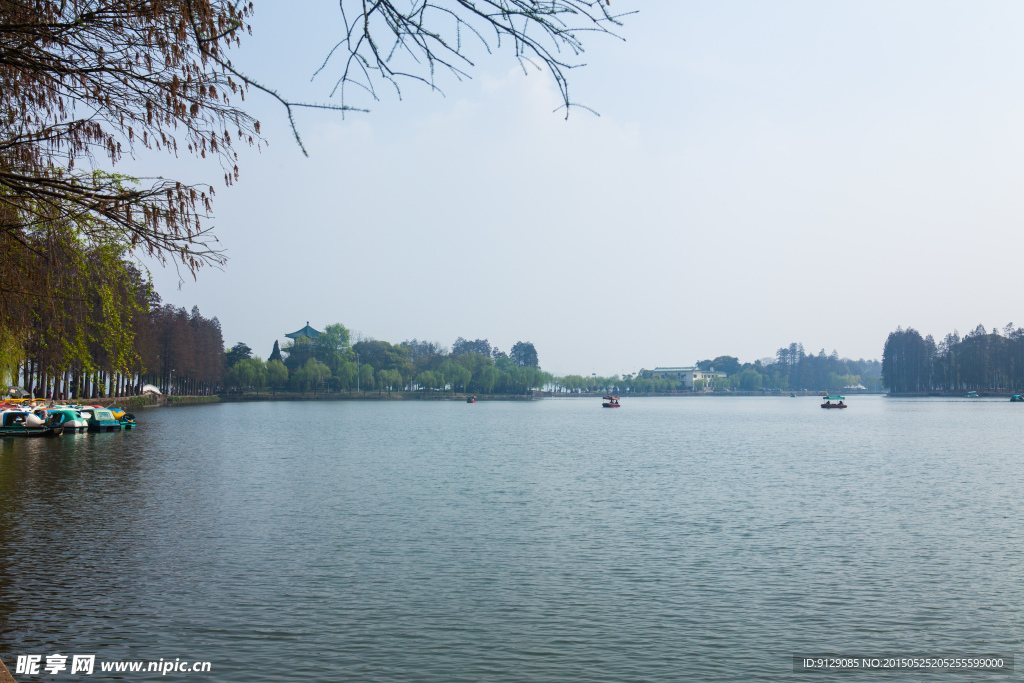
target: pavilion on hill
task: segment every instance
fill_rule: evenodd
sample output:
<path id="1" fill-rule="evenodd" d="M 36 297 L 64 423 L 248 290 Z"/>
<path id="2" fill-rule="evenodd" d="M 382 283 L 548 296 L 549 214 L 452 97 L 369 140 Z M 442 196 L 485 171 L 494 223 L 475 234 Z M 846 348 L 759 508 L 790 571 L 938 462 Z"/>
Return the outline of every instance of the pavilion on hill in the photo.
<path id="1" fill-rule="evenodd" d="M 306 325 L 298 331 L 292 333 L 288 333 L 284 336 L 291 339 L 296 340 L 301 337 L 305 337 L 309 339 L 314 339 L 322 333 L 310 327 L 308 320 Z"/>

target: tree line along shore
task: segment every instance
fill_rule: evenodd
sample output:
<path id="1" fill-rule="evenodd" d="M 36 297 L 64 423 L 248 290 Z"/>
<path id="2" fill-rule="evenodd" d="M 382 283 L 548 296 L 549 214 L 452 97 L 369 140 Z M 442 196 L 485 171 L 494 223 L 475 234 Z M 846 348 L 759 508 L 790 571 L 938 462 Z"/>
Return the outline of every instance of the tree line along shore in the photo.
<path id="1" fill-rule="evenodd" d="M 340 323 L 327 325 L 322 332 L 289 340 L 282 348 L 276 340 L 266 361 L 241 342 L 225 350 L 219 319 L 162 302 L 142 273 L 122 262 L 124 277 L 117 286 L 134 302 L 111 317 L 102 305 L 102 291 L 93 290 L 94 304 L 79 311 L 62 308 L 41 316 L 22 338 L 1 330 L 0 371 L 4 380 L 35 397 L 54 400 L 120 398 L 140 395 L 148 383 L 167 396 L 280 397 L 453 397 L 465 394 L 511 397 L 605 393 L 644 395 L 715 394 L 752 395 L 786 392 L 860 391 L 923 395 L 975 391 L 999 394 L 1024 391 L 1024 329 L 1010 325 L 989 331 L 980 325 L 962 338 L 955 330 L 938 342 L 910 328 L 893 331 L 884 344 L 882 361 L 841 358 L 836 351 L 809 353 L 797 342 L 778 349 L 776 355 L 744 363 L 728 354 L 696 362 L 695 368 L 718 371 L 716 377 L 690 384 L 649 371 L 614 376 L 558 375 L 542 370 L 535 344 L 520 340 L 505 353 L 485 340 L 457 338 L 452 346 L 414 339 L 397 343 L 361 337 L 353 343 L 348 327 Z"/>
<path id="2" fill-rule="evenodd" d="M 969 391 L 1003 394 L 1024 392 L 1024 329 L 1009 323 L 1001 330 L 997 327 L 988 330 L 980 324 L 972 331 L 962 336 L 955 330 L 936 342 L 932 335 L 922 336 L 915 328 L 898 329 L 888 335 L 884 345 L 882 367 L 885 386 L 894 394 L 957 394 Z"/>

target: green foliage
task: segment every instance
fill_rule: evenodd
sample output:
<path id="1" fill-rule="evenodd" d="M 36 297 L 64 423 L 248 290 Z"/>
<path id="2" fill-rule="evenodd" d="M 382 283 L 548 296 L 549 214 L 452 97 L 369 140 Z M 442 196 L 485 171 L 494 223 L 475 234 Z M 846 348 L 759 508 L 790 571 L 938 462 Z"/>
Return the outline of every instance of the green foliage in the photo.
<path id="1" fill-rule="evenodd" d="M 377 371 L 376 376 L 376 382 L 379 391 L 387 390 L 389 394 L 394 390 L 401 390 L 403 381 L 401 373 L 396 370 L 390 369 L 382 369 Z"/>
<path id="2" fill-rule="evenodd" d="M 356 378 L 357 376 L 356 363 L 352 361 L 342 360 L 336 367 L 332 369 L 338 388 L 349 390 L 356 388 Z"/>
<path id="3" fill-rule="evenodd" d="M 225 375 L 225 382 L 228 387 L 240 391 L 253 390 L 259 392 L 267 386 L 268 378 L 268 367 L 260 358 L 255 357 L 241 359 L 228 369 Z"/>
<path id="4" fill-rule="evenodd" d="M 238 342 L 230 349 L 225 354 L 227 367 L 231 368 L 236 365 L 239 361 L 251 358 L 252 354 L 252 349 L 242 342 Z"/>
<path id="5" fill-rule="evenodd" d="M 366 391 L 374 388 L 374 367 L 370 364 L 361 364 L 358 372 L 359 382 L 359 386 L 361 390 Z"/>
<path id="6" fill-rule="evenodd" d="M 697 362 L 697 367 L 704 371 L 710 371 L 713 369 L 718 372 L 724 372 L 730 375 L 739 373 L 741 365 L 738 359 L 735 357 L 727 356 L 719 356 L 712 360 L 705 360 Z"/>
<path id="7" fill-rule="evenodd" d="M 441 363 L 437 371 L 443 387 L 449 389 L 454 392 L 460 389 L 465 392 L 472 378 L 472 372 L 456 360 L 447 360 Z"/>
<path id="8" fill-rule="evenodd" d="M 335 371 L 339 369 L 342 363 L 353 360 L 354 356 L 350 346 L 350 334 L 348 329 L 340 323 L 326 325 L 324 330 L 312 343 L 312 354 L 319 360 Z"/>
<path id="9" fill-rule="evenodd" d="M 16 376 L 19 364 L 23 358 L 23 352 L 24 342 L 11 330 L 0 328 L 0 386 L 0 390 L 6 390 L 7 384 L 16 384 Z"/>
<path id="10" fill-rule="evenodd" d="M 404 376 L 408 376 L 413 368 L 410 364 L 408 351 L 405 347 L 393 345 L 386 341 L 368 340 L 359 342 L 352 347 L 359 355 L 360 363 L 367 363 L 377 369 L 384 369 L 397 370 Z"/>
<path id="11" fill-rule="evenodd" d="M 268 357 L 268 362 L 274 361 L 278 361 L 283 363 L 283 357 L 277 340 L 275 340 L 272 351 L 269 358 Z"/>
<path id="12" fill-rule="evenodd" d="M 481 393 L 493 393 L 501 380 L 502 372 L 492 365 L 480 367 L 476 379 L 476 386 Z"/>
<path id="13" fill-rule="evenodd" d="M 327 365 L 318 361 L 314 358 L 309 358 L 303 366 L 295 371 L 291 376 L 290 385 L 293 390 L 300 391 L 304 393 L 311 390 L 316 394 L 325 384 L 331 376 L 331 372 Z"/>
<path id="14" fill-rule="evenodd" d="M 467 368 L 459 364 L 453 369 L 449 381 L 454 390 L 460 390 L 464 392 L 468 391 L 469 384 L 472 379 L 472 372 Z"/>
<path id="15" fill-rule="evenodd" d="M 982 324 L 961 338 L 957 331 L 948 334 L 937 344 L 931 336 L 923 337 L 913 328 L 899 329 L 889 335 L 883 351 L 882 372 L 884 386 L 894 393 L 945 391 L 957 392 L 998 390 L 1019 393 L 1024 391 L 1024 328 L 1015 328 L 1011 322 L 1001 331 L 994 327 L 990 333 Z M 867 386 L 871 378 L 865 377 L 861 381 Z"/>
<path id="16" fill-rule="evenodd" d="M 518 341 L 512 348 L 509 355 L 510 358 L 515 365 L 523 367 L 539 368 L 538 354 L 534 346 L 531 342 Z"/>
<path id="17" fill-rule="evenodd" d="M 461 367 L 466 369 L 470 373 L 471 377 L 479 377 L 484 368 L 493 367 L 493 360 L 488 356 L 474 352 L 468 352 L 457 356 L 456 361 Z"/>
<path id="18" fill-rule="evenodd" d="M 289 378 L 288 370 L 281 360 L 277 359 L 272 359 L 267 361 L 266 365 L 267 379 L 269 386 L 275 390 L 279 390 L 287 386 Z"/>
<path id="19" fill-rule="evenodd" d="M 468 353 L 472 353 L 487 357 L 491 357 L 492 348 L 487 339 L 477 339 L 473 341 L 468 340 L 458 337 L 452 347 L 452 355 L 458 357 Z"/>
<path id="20" fill-rule="evenodd" d="M 342 324 L 326 326 L 324 333 L 313 340 L 299 338 L 281 349 L 288 356 L 284 363 L 274 360 L 265 364 L 265 384 L 277 389 L 287 384 L 293 391 L 352 391 L 358 387 L 364 391 L 375 389 L 380 393 L 417 389 L 428 391 L 525 394 L 553 383 L 553 377 L 538 367 L 517 365 L 510 357 L 499 353 L 496 358 L 481 352 L 487 344 L 486 340 L 457 341 L 456 347 L 461 353 L 450 353 L 440 344 L 414 340 L 395 345 L 385 341 L 365 340 L 349 347 L 350 333 Z M 240 370 L 230 373 L 230 385 L 233 389 L 250 388 L 248 376 Z M 290 380 L 283 379 L 280 369 L 291 366 Z M 314 375 L 310 368 L 325 366 L 329 372 Z M 522 343 L 521 350 L 536 352 L 532 344 Z"/>
<path id="21" fill-rule="evenodd" d="M 438 375 L 432 371 L 428 370 L 420 373 L 416 378 L 416 383 L 422 388 L 426 390 L 435 390 L 441 388 L 443 385 L 442 381 Z"/>
<path id="22" fill-rule="evenodd" d="M 753 368 L 747 368 L 739 375 L 739 388 L 745 391 L 757 391 L 761 389 L 764 383 L 764 376 Z"/>
<path id="23" fill-rule="evenodd" d="M 794 344 L 779 349 L 776 358 L 760 360 L 753 363 L 740 363 L 737 358 L 730 356 L 719 356 L 712 360 L 699 361 L 698 366 L 705 371 L 725 372 L 735 370 L 725 377 L 695 380 L 691 389 L 675 379 L 657 378 L 649 371 L 643 371 L 636 376 L 608 377 L 569 375 L 553 379 L 554 390 L 563 392 L 657 393 L 690 391 L 698 392 L 707 391 L 721 392 L 742 391 L 783 391 L 790 387 L 815 390 L 828 390 L 862 383 L 869 388 L 878 386 L 881 364 L 877 361 L 840 359 L 837 353 L 827 354 L 823 350 L 817 355 L 805 354 L 802 345 Z"/>

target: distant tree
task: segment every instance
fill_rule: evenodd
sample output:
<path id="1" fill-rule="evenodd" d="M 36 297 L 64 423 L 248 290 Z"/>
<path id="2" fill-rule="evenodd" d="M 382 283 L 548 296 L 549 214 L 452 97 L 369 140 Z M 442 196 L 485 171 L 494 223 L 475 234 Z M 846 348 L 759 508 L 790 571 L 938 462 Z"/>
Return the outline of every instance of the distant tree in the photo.
<path id="1" fill-rule="evenodd" d="M 191 315 L 184 309 L 167 304 L 162 306 L 155 305 L 149 312 L 148 323 L 143 329 L 146 346 L 143 350 L 146 370 L 140 378 L 140 382 L 156 384 L 164 393 L 210 393 L 223 382 L 226 365 L 226 359 L 220 325 L 217 318 L 207 319 L 200 315 L 198 309 L 193 308 Z M 110 380 L 101 376 L 97 380 L 101 386 Z M 110 361 L 102 360 L 100 368 Z"/>
<path id="2" fill-rule="evenodd" d="M 280 350 L 278 341 L 275 339 L 272 352 L 268 358 L 268 362 L 273 361 L 278 361 L 283 363 L 283 358 Z"/>
<path id="3" fill-rule="evenodd" d="M 446 388 L 450 387 L 453 393 L 456 389 L 456 381 L 460 374 L 459 371 L 464 369 L 459 364 L 450 360 L 446 360 L 440 364 L 436 372 L 441 380 L 442 388 Z"/>
<path id="4" fill-rule="evenodd" d="M 518 341 L 512 348 L 509 356 L 513 363 L 520 367 L 527 367 L 538 368 L 539 364 L 538 355 L 534 345 L 530 342 Z"/>
<path id="5" fill-rule="evenodd" d="M 443 345 L 438 342 L 421 341 L 416 339 L 403 341 L 400 346 L 407 350 L 409 357 L 415 360 L 429 356 L 440 356 L 447 355 L 448 351 Z"/>
<path id="6" fill-rule="evenodd" d="M 288 370 L 280 359 L 272 359 L 267 361 L 266 366 L 268 384 L 276 391 L 286 386 L 288 381 Z M 278 347 L 275 341 L 275 350 Z"/>
<path id="7" fill-rule="evenodd" d="M 340 363 L 351 358 L 352 354 L 350 346 L 350 331 L 340 323 L 328 324 L 322 333 L 312 341 L 312 353 L 319 361 L 323 362 L 333 369 L 337 368 Z"/>
<path id="8" fill-rule="evenodd" d="M 763 382 L 762 374 L 751 368 L 750 369 L 746 369 L 740 374 L 739 385 L 742 390 L 749 391 L 756 391 L 761 389 Z"/>
<path id="9" fill-rule="evenodd" d="M 258 392 L 266 386 L 267 376 L 266 366 L 260 358 L 243 358 L 229 368 L 225 376 L 227 385 L 241 392 L 252 389 Z"/>
<path id="10" fill-rule="evenodd" d="M 333 375 L 338 385 L 339 389 L 351 389 L 355 388 L 357 375 L 356 362 L 345 360 L 332 370 Z"/>
<path id="11" fill-rule="evenodd" d="M 304 393 L 311 389 L 316 393 L 319 387 L 329 378 L 331 374 L 329 369 L 325 364 L 321 363 L 314 358 L 310 358 L 304 365 L 293 372 L 291 378 L 290 383 L 293 389 Z"/>
<path id="12" fill-rule="evenodd" d="M 227 367 L 231 368 L 236 365 L 239 361 L 251 358 L 252 354 L 252 349 L 242 342 L 238 342 L 230 349 L 225 353 L 226 359 Z"/>
<path id="13" fill-rule="evenodd" d="M 258 393 L 264 389 L 267 385 L 268 379 L 266 364 L 258 357 L 251 357 L 240 362 L 241 365 L 248 365 L 251 369 L 251 373 L 250 386 Z"/>
<path id="14" fill-rule="evenodd" d="M 698 362 L 698 367 L 704 371 L 709 371 L 713 368 L 716 372 L 724 372 L 728 375 L 737 374 L 740 370 L 740 365 L 739 360 L 735 357 L 726 355 L 717 357 L 712 360 L 705 360 Z"/>
<path id="15" fill-rule="evenodd" d="M 883 349 L 882 370 L 883 383 L 894 393 L 920 392 L 930 390 L 930 362 L 928 345 L 918 332 L 911 327 L 905 331 L 899 328 L 888 336 Z"/>
<path id="16" fill-rule="evenodd" d="M 438 342 L 430 342 L 415 339 L 402 342 L 399 347 L 406 355 L 408 359 L 408 365 L 403 371 L 403 377 L 410 379 L 427 370 L 435 370 L 448 355 L 448 349 Z"/>
<path id="17" fill-rule="evenodd" d="M 393 369 L 382 369 L 377 371 L 376 378 L 379 393 L 386 389 L 390 395 L 393 390 L 400 389 L 403 381 L 401 373 Z"/>
<path id="18" fill-rule="evenodd" d="M 303 366 L 290 372 L 289 387 L 292 391 L 306 392 L 305 391 L 308 385 L 306 372 Z"/>
<path id="19" fill-rule="evenodd" d="M 456 356 L 460 356 L 467 353 L 476 353 L 485 356 L 490 357 L 492 349 L 487 339 L 478 339 L 471 341 L 458 337 L 452 347 L 452 354 Z"/>
<path id="20" fill-rule="evenodd" d="M 360 389 L 363 391 L 369 390 L 374 388 L 374 367 L 370 364 L 362 364 L 359 369 L 358 373 Z"/>
<path id="21" fill-rule="evenodd" d="M 407 349 L 402 346 L 395 346 L 386 341 L 369 340 L 356 343 L 352 348 L 359 354 L 360 362 L 370 364 L 376 369 L 393 369 L 398 370 L 406 377 L 411 371 Z"/>
<path id="22" fill-rule="evenodd" d="M 415 380 L 418 385 L 424 389 L 431 390 L 439 388 L 441 381 L 437 374 L 432 371 L 425 371 L 418 374 Z"/>
<path id="23" fill-rule="evenodd" d="M 320 387 L 331 377 L 331 372 L 327 365 L 318 361 L 314 358 L 310 358 L 307 362 L 303 369 L 306 375 L 306 379 L 312 387 L 315 395 Z"/>
<path id="24" fill-rule="evenodd" d="M 461 387 L 462 391 L 467 391 L 469 384 L 472 379 L 472 373 L 466 368 L 459 364 L 455 364 L 451 377 L 451 381 L 453 385 L 453 390 L 456 388 Z"/>
<path id="25" fill-rule="evenodd" d="M 492 393 L 500 380 L 502 373 L 495 366 L 492 365 L 481 368 L 477 382 L 479 389 L 482 393 Z"/>

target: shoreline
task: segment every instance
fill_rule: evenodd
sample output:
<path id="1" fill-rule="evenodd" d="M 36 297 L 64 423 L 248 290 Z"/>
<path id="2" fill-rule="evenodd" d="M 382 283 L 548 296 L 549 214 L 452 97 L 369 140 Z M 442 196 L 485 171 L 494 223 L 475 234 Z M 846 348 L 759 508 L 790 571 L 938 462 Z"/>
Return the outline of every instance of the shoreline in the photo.
<path id="1" fill-rule="evenodd" d="M 287 402 L 302 401 L 316 402 L 333 401 L 454 401 L 465 402 L 469 396 L 474 396 L 478 402 L 489 401 L 532 401 L 546 399 L 600 399 L 605 392 L 575 393 L 547 392 L 535 391 L 528 395 L 514 394 L 485 394 L 418 392 L 398 392 L 379 394 L 375 392 L 338 392 L 314 395 L 288 392 L 239 394 L 224 394 L 209 396 L 124 397 L 117 399 L 97 399 L 96 403 L 108 401 L 110 406 L 140 408 L 167 407 L 216 403 L 238 403 L 283 401 Z M 789 397 L 788 393 L 738 392 L 718 392 L 694 393 L 656 392 L 637 394 L 621 394 L 622 399 L 665 398 L 719 398 L 742 397 Z M 821 398 L 822 392 L 791 392 L 800 397 Z M 874 395 L 888 395 L 884 392 L 855 392 L 849 396 Z"/>
<path id="2" fill-rule="evenodd" d="M 315 401 L 466 401 L 471 394 L 478 401 L 530 401 L 546 399 L 597 399 L 603 397 L 603 392 L 577 393 L 545 392 L 535 391 L 528 395 L 418 392 L 396 392 L 378 395 L 374 392 L 347 392 L 320 394 L 299 394 L 290 392 L 191 396 L 180 395 L 160 396 L 135 396 L 111 398 L 81 399 L 85 404 L 102 406 L 106 408 L 138 409 L 226 403 Z M 621 394 L 622 399 L 665 398 L 726 398 L 741 397 L 790 398 L 794 393 L 797 398 L 821 398 L 822 392 L 801 391 L 791 392 L 733 392 L 655 392 L 639 394 Z M 899 393 L 867 391 L 843 392 L 847 396 L 881 396 L 893 398 L 964 398 L 963 392 L 927 392 Z M 1014 394 L 1010 392 L 987 391 L 978 393 L 979 398 L 1009 399 Z M 49 400 L 38 400 L 39 403 L 50 404 Z"/>

